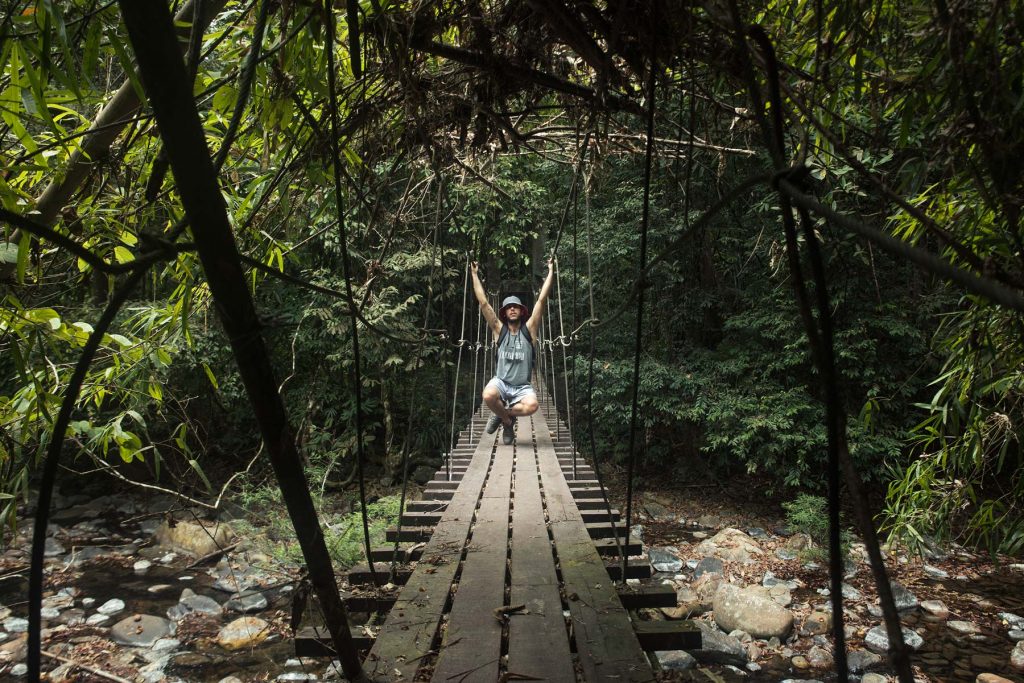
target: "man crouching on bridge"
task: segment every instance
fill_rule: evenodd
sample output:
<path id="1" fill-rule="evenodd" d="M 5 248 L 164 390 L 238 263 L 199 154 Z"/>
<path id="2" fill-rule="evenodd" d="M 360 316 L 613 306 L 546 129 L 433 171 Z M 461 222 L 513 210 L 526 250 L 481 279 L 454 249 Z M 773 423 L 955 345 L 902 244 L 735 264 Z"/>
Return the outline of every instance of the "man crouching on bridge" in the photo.
<path id="1" fill-rule="evenodd" d="M 478 274 L 478 263 L 472 263 L 473 288 L 482 312 L 497 346 L 496 374 L 485 387 L 482 394 L 483 401 L 493 413 L 486 425 L 486 433 L 493 434 L 502 425 L 502 440 L 505 445 L 511 445 L 515 437 L 515 421 L 517 417 L 533 415 L 539 406 L 536 394 L 530 383 L 535 357 L 534 342 L 552 284 L 554 271 L 552 259 L 548 259 L 548 273 L 537 297 L 534 315 L 516 296 L 505 297 L 497 315 L 489 303 Z"/>

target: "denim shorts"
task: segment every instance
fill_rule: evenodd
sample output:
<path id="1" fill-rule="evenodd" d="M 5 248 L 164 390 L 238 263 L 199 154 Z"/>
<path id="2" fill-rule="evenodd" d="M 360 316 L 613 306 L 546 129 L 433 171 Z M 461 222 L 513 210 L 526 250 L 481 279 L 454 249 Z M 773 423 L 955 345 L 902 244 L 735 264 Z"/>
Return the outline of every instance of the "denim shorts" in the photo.
<path id="1" fill-rule="evenodd" d="M 509 407 L 516 404 L 524 399 L 531 396 L 536 398 L 535 392 L 530 384 L 520 385 L 510 385 L 496 376 L 488 382 L 487 387 L 492 387 L 496 388 L 502 401 Z"/>

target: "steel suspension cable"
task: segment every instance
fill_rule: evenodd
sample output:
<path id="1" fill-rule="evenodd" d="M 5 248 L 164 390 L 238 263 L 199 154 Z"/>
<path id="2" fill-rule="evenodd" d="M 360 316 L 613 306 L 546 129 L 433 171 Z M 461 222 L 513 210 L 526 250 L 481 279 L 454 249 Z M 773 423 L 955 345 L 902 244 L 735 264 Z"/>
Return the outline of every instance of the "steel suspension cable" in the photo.
<path id="1" fill-rule="evenodd" d="M 591 460 L 609 523 L 619 558 L 624 558 L 628 550 L 630 535 L 630 527 L 626 525 L 626 537 L 625 546 L 621 542 L 602 474 L 600 461 L 597 454 L 594 427 L 593 388 L 596 339 L 596 329 L 591 326 L 589 341 L 588 375 L 587 390 L 588 430 Z M 585 217 L 587 232 L 587 264 L 589 313 L 592 318 L 596 318 L 594 303 L 592 265 L 592 233 L 590 220 L 589 183 L 584 197 Z M 624 584 L 626 578 L 624 574 L 621 579 Z"/>
<path id="2" fill-rule="evenodd" d="M 332 173 L 344 277 L 347 302 L 350 310 L 350 328 L 352 339 L 356 442 L 358 484 L 363 531 L 364 548 L 374 585 L 378 585 L 371 550 L 366 497 L 362 412 L 361 363 L 358 335 L 358 325 L 352 287 L 352 276 L 349 257 L 340 168 L 339 124 L 336 97 L 336 84 L 334 48 L 335 42 L 335 19 L 331 0 L 324 0 L 324 7 L 327 14 L 327 44 L 325 48 L 327 60 L 330 119 L 331 128 L 330 141 Z"/>
<path id="3" fill-rule="evenodd" d="M 561 427 L 560 416 L 558 412 L 557 387 L 556 374 L 555 376 L 554 347 L 552 339 L 552 334 L 553 322 L 550 315 L 550 297 L 545 303 L 546 309 L 544 319 L 542 322 L 546 324 L 547 334 L 546 344 L 549 352 L 548 367 L 551 379 L 550 390 L 556 425 L 556 441 L 561 438 Z"/>
<path id="4" fill-rule="evenodd" d="M 854 504 L 879 595 L 894 667 L 901 683 L 910 683 L 914 680 L 908 649 L 903 639 L 902 628 L 878 545 L 876 533 L 856 471 L 849 460 L 845 434 L 845 416 L 839 397 L 838 379 L 835 367 L 831 315 L 822 260 L 807 207 L 799 207 L 804 233 L 809 234 L 808 249 L 817 290 L 818 322 L 814 321 L 805 284 L 799 270 L 792 205 L 787 194 L 780 190 L 779 195 L 791 271 L 801 276 L 794 280 L 794 291 L 807 334 L 812 358 L 822 377 L 829 443 L 829 470 L 830 573 L 834 619 L 835 666 L 840 683 L 848 681 L 842 608 L 842 563 L 839 533 L 839 466 L 843 466 L 847 475 L 847 484 L 854 496 Z M 770 126 L 762 109 L 758 109 L 766 145 L 772 153 L 776 168 L 782 170 L 785 164 L 784 124 L 779 72 L 773 44 L 763 29 L 755 25 L 743 30 L 738 18 L 738 10 L 734 4 L 732 10 L 742 48 L 746 49 L 745 34 L 753 38 L 762 51 L 767 67 L 772 120 Z M 752 99 L 761 101 L 752 75 L 748 75 Z M 748 72 L 752 72 L 750 56 L 746 54 Z"/>
<path id="5" fill-rule="evenodd" d="M 482 310 L 477 306 L 478 311 L 475 342 L 473 346 L 473 382 L 472 380 L 473 393 L 471 403 L 470 435 L 469 442 L 472 445 L 480 439 L 473 440 L 476 435 L 476 426 L 475 422 L 478 409 L 477 399 L 482 395 L 483 386 L 477 393 L 477 373 L 479 362 L 481 346 L 483 315 Z"/>
<path id="6" fill-rule="evenodd" d="M 566 344 L 562 342 L 561 346 L 563 365 L 564 401 L 566 416 L 566 424 L 571 443 L 572 435 L 572 429 L 571 404 L 569 401 L 569 377 Z M 564 327 L 561 294 L 561 288 L 560 273 L 558 268 L 557 259 L 553 263 L 555 270 L 555 283 L 557 294 L 557 303 L 559 323 L 559 339 L 564 339 Z M 574 467 L 574 477 L 575 475 L 575 455 L 573 459 Z"/>
<path id="7" fill-rule="evenodd" d="M 389 578 L 389 583 L 396 583 L 399 548 L 408 487 L 409 473 L 409 458 L 411 447 L 411 436 L 413 432 L 413 419 L 416 412 L 410 404 L 407 421 L 406 435 L 403 442 L 402 463 L 403 475 L 398 514 L 397 528 L 390 567 Z M 435 277 L 437 270 L 436 260 L 431 259 L 430 275 L 428 279 L 427 294 L 424 310 L 423 327 L 426 328 L 429 322 L 429 314 L 433 302 Z M 415 397 L 418 386 L 419 374 L 416 364 L 422 359 L 423 349 L 426 343 L 426 337 L 422 337 L 413 357 L 413 379 L 409 395 Z M 432 253 L 436 254 L 439 237 L 439 221 L 435 221 Z M 438 212 L 435 216 L 439 215 L 440 197 L 439 187 L 438 202 Z"/>
<path id="8" fill-rule="evenodd" d="M 578 208 L 578 193 L 574 200 L 573 217 L 572 248 L 572 270 L 573 274 L 572 287 L 572 329 L 576 329 L 577 319 L 577 292 L 578 280 L 577 257 Z M 569 400 L 575 412 L 577 405 L 577 384 L 576 375 L 577 355 L 574 340 L 570 338 L 572 362 L 572 376 L 571 381 L 572 393 Z M 570 428 L 570 438 L 573 444 L 573 475 L 575 479 L 577 473 L 578 449 L 576 445 L 577 437 Z M 587 183 L 586 177 L 583 183 Z"/>
<path id="9" fill-rule="evenodd" d="M 457 350 L 457 358 L 452 401 L 450 436 L 449 445 L 449 460 L 454 449 L 455 443 L 455 426 L 458 403 L 457 398 L 459 390 L 459 380 L 460 376 L 463 351 L 465 347 L 465 324 L 468 292 L 469 274 L 471 255 L 467 254 L 464 279 L 464 286 L 462 300 L 462 307 L 460 332 Z"/>
<path id="10" fill-rule="evenodd" d="M 637 309 L 635 335 L 635 346 L 629 444 L 629 456 L 627 468 L 627 491 L 626 522 L 627 534 L 632 522 L 632 511 L 635 463 L 636 459 L 635 448 L 636 441 L 640 363 L 642 347 L 642 339 L 645 284 L 641 281 L 637 297 Z M 642 278 L 646 268 L 646 254 L 649 222 L 650 188 L 653 156 L 654 134 L 655 101 L 657 78 L 657 59 L 651 58 L 648 88 L 648 108 L 643 201 L 641 223 L 641 239 L 639 257 L 638 277 Z M 622 575 L 624 581 L 627 574 L 628 564 L 628 556 L 623 556 Z"/>

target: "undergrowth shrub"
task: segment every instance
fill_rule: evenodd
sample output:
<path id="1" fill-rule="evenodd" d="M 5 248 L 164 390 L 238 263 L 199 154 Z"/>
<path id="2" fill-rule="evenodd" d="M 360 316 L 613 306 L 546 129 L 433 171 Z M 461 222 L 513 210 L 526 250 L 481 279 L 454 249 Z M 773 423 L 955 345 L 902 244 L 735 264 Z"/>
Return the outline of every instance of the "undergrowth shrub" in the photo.
<path id="1" fill-rule="evenodd" d="M 786 522 L 791 530 L 805 534 L 811 539 L 812 544 L 800 552 L 800 558 L 805 561 L 827 562 L 829 558 L 828 537 L 829 530 L 828 515 L 828 502 L 826 498 L 807 494 L 802 494 L 793 500 L 782 504 L 786 512 Z M 854 538 L 849 529 L 844 527 L 840 531 L 840 544 L 842 558 L 847 556 Z"/>

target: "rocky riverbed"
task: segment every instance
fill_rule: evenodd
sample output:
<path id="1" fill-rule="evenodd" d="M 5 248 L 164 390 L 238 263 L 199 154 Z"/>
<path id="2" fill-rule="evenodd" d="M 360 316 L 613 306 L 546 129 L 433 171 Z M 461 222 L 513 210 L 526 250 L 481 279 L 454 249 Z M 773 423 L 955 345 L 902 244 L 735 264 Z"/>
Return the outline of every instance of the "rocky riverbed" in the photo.
<path id="1" fill-rule="evenodd" d="M 171 498 L 93 497 L 75 495 L 58 497 L 46 544 L 46 587 L 43 608 L 43 667 L 50 681 L 225 681 L 279 680 L 286 681 L 338 679 L 338 672 L 329 660 L 295 660 L 290 628 L 295 587 L 300 584 L 297 569 L 254 549 L 247 540 L 235 537 L 230 523 L 204 520 L 175 508 Z M 0 557 L 0 678 L 14 681 L 26 675 L 26 607 L 31 520 L 23 520 L 14 543 Z"/>
<path id="2" fill-rule="evenodd" d="M 208 521 L 174 507 L 173 499 L 154 497 L 64 495 L 57 500 L 46 546 L 46 589 L 43 610 L 44 669 L 52 681 L 208 681 L 212 682 L 329 680 L 341 677 L 329 659 L 295 659 L 291 637 L 296 588 L 302 589 L 297 567 L 259 551 L 261 545 L 235 535 L 230 520 Z M 784 681 L 834 681 L 827 569 L 805 559 L 812 539 L 784 528 L 781 521 L 668 497 L 646 496 L 640 500 L 637 532 L 643 534 L 654 581 L 671 583 L 677 594 L 676 607 L 643 611 L 642 619 L 694 619 L 704 634 L 704 650 L 656 653 L 663 680 Z M 1024 564 L 999 563 L 957 547 L 922 558 L 889 551 L 887 562 L 918 680 L 989 683 L 1024 682 Z M 885 658 L 888 645 L 864 548 L 854 544 L 843 587 L 849 668 L 862 683 L 894 680 Z M 18 536 L 0 556 L 0 678 L 14 680 L 25 676 L 27 569 L 31 520 L 23 520 Z"/>
<path id="3" fill-rule="evenodd" d="M 644 613 L 650 619 L 696 619 L 704 635 L 704 651 L 657 653 L 666 680 L 707 680 L 691 672 L 701 667 L 712 667 L 725 680 L 776 681 L 826 681 L 835 679 L 831 630 L 833 622 L 827 568 L 805 558 L 813 539 L 785 528 L 780 520 L 760 520 L 760 525 L 730 510 L 722 514 L 700 514 L 699 507 L 675 505 L 672 499 L 649 495 L 641 502 L 639 532 L 643 534 L 657 579 L 675 586 L 678 606 Z M 886 562 L 903 627 L 904 641 L 910 646 L 917 680 L 991 683 L 1024 682 L 1024 565 L 1008 560 L 1000 564 L 957 547 L 921 558 L 886 551 Z M 886 658 L 889 645 L 865 548 L 854 543 L 847 563 L 843 588 L 848 669 L 864 683 L 895 680 Z"/>

